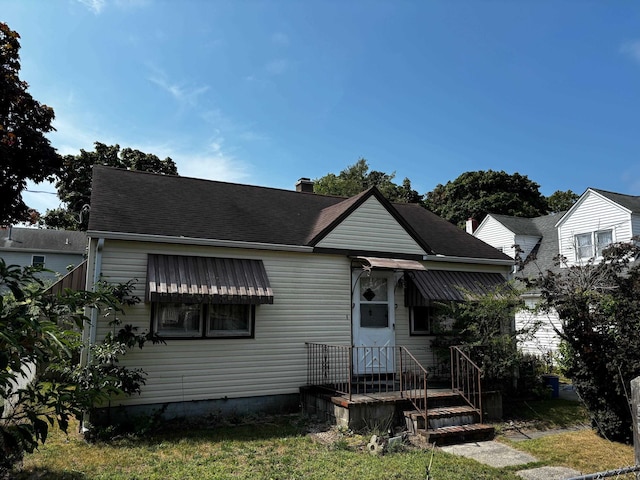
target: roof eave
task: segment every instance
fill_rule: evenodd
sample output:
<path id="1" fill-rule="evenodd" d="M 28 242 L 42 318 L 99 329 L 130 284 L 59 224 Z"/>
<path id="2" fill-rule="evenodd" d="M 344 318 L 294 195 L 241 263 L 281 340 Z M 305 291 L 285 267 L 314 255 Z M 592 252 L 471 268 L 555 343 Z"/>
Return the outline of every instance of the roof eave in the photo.
<path id="1" fill-rule="evenodd" d="M 512 267 L 516 262 L 512 259 L 506 260 L 485 258 L 463 257 L 457 256 L 435 255 L 426 255 L 422 258 L 426 261 L 458 263 L 477 264 L 484 265 L 507 266 Z"/>
<path id="2" fill-rule="evenodd" d="M 103 238 L 109 240 L 123 240 L 143 242 L 150 242 L 170 244 L 177 244 L 219 247 L 281 251 L 302 252 L 309 253 L 313 252 L 313 247 L 301 245 L 271 244 L 267 243 L 238 241 L 218 239 L 210 239 L 190 237 L 181 237 L 145 234 L 122 232 L 116 232 L 91 230 L 87 232 L 89 237 L 94 238 Z"/>

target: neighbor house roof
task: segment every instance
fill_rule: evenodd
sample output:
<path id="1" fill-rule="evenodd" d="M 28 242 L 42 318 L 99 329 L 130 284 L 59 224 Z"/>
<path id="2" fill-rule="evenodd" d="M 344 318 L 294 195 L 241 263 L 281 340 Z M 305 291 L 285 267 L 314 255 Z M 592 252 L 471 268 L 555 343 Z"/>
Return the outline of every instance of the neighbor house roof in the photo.
<path id="1" fill-rule="evenodd" d="M 555 258 L 559 253 L 558 233 L 555 225 L 558 221 L 566 212 L 560 212 L 530 219 L 533 227 L 538 231 L 541 238 L 527 258 L 523 270 L 519 275 L 526 277 L 535 276 L 541 271 L 552 270 L 553 271 L 561 269 L 559 265 L 555 265 Z"/>
<path id="2" fill-rule="evenodd" d="M 87 246 L 87 236 L 85 232 L 77 231 L 12 227 L 9 227 L 0 229 L 0 250 L 16 250 L 78 254 L 84 254 Z"/>
<path id="3" fill-rule="evenodd" d="M 536 219 L 496 214 L 491 214 L 492 217 L 516 235 L 542 236 L 534 221 Z"/>
<path id="4" fill-rule="evenodd" d="M 628 209 L 633 213 L 640 213 L 640 196 L 633 196 L 592 188 L 589 189 L 596 192 L 614 202 Z"/>
<path id="5" fill-rule="evenodd" d="M 123 170 L 104 166 L 95 166 L 93 176 L 89 233 L 93 235 L 109 232 L 170 237 L 178 237 L 297 246 L 312 246 L 329 230 L 370 197 L 375 196 L 429 254 L 509 261 L 507 256 L 425 209 L 415 204 L 391 204 L 374 188 L 349 198 L 184 177 Z"/>

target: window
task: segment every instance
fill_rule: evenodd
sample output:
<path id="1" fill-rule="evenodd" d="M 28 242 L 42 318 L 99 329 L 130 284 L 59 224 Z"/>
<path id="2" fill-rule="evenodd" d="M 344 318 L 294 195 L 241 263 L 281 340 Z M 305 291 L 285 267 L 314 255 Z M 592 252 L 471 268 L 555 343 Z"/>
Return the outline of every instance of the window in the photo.
<path id="1" fill-rule="evenodd" d="M 412 307 L 410 310 L 410 335 L 429 335 L 431 332 L 430 324 L 431 316 L 431 307 Z"/>
<path id="2" fill-rule="evenodd" d="M 612 230 L 605 230 L 603 231 L 599 231 L 595 233 L 596 239 L 596 255 L 601 258 L 603 250 L 613 243 Z"/>
<path id="3" fill-rule="evenodd" d="M 576 254 L 578 259 L 586 259 L 594 257 L 601 257 L 604 249 L 613 243 L 613 231 L 609 229 L 599 231 L 579 234 L 575 235 Z"/>
<path id="4" fill-rule="evenodd" d="M 32 266 L 38 268 L 44 268 L 45 266 L 45 256 L 43 255 L 33 255 L 32 258 Z"/>
<path id="5" fill-rule="evenodd" d="M 192 304 L 170 303 L 153 303 L 153 331 L 162 337 L 177 338 L 223 338 L 254 337 L 254 328 L 255 306 L 246 304 Z"/>
<path id="6" fill-rule="evenodd" d="M 429 306 L 415 306 L 410 308 L 410 336 L 429 335 L 442 335 L 451 334 L 453 331 L 455 320 L 449 316 L 447 307 L 433 304 Z"/>
<path id="7" fill-rule="evenodd" d="M 252 314 L 255 310 L 247 305 L 239 304 L 217 305 L 208 305 L 207 336 L 214 336 L 253 337 L 253 333 L 252 329 L 253 321 Z"/>
<path id="8" fill-rule="evenodd" d="M 591 258 L 593 255 L 593 251 L 592 236 L 590 232 L 585 234 L 579 234 L 575 236 L 577 259 Z"/>
<path id="9" fill-rule="evenodd" d="M 360 280 L 360 326 L 364 328 L 387 328 L 389 325 L 387 278 L 371 276 Z"/>

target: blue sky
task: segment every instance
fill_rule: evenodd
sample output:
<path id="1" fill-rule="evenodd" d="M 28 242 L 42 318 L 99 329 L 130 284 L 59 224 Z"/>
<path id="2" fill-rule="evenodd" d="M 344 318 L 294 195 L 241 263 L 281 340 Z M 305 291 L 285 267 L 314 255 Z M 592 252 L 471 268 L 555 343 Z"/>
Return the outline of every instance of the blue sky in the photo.
<path id="1" fill-rule="evenodd" d="M 0 0 L 0 18 L 21 35 L 21 74 L 34 98 L 55 108 L 56 118 L 50 142 L 63 154 L 92 150 L 94 141 L 136 148 L 175 160 L 181 175 L 291 189 L 299 177 L 315 178 L 340 171 L 364 156 L 372 169 L 396 173 L 396 183 L 409 176 L 415 189 L 423 194 L 467 171 L 491 169 L 523 174 L 539 184 L 544 195 L 569 188 L 580 195 L 588 186 L 640 196 L 640 1 L 519 0 L 387 1 L 290 0 L 268 1 L 143 0 Z M 42 211 L 59 205 L 55 195 L 26 193 L 26 202 Z M 31 190 L 55 190 L 49 185 L 29 186 Z"/>

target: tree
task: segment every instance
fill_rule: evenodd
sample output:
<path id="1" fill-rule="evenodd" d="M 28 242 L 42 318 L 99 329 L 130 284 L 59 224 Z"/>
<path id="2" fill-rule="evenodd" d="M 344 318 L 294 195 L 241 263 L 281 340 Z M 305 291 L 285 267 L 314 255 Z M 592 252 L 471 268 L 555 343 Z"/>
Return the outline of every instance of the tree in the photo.
<path id="1" fill-rule="evenodd" d="M 425 205 L 428 209 L 450 222 L 462 227 L 468 218 L 474 218 L 480 223 L 488 213 L 492 213 L 532 218 L 547 213 L 548 208 L 546 200 L 539 191 L 539 185 L 527 177 L 517 173 L 509 174 L 503 171 L 488 170 L 467 172 L 462 174 L 453 181 L 449 181 L 446 185 L 438 184 L 434 190 L 426 194 Z"/>
<path id="2" fill-rule="evenodd" d="M 514 375 L 522 358 L 517 349 L 516 337 L 532 333 L 525 331 L 516 331 L 511 328 L 515 313 L 523 304 L 521 297 L 522 292 L 511 283 L 497 286 L 483 294 L 465 293 L 468 301 L 437 304 L 438 315 L 434 315 L 436 325 L 444 325 L 439 331 L 443 334 L 432 339 L 432 346 L 445 362 L 449 359 L 449 347 L 457 346 L 467 353 L 482 370 L 483 388 L 499 390 L 506 392 L 515 384 Z"/>
<path id="3" fill-rule="evenodd" d="M 113 285 L 100 281 L 94 291 L 68 291 L 58 296 L 47 294 L 42 283 L 35 274 L 37 270 L 30 267 L 9 266 L 0 258 L 0 377 L 0 479 L 26 451 L 31 451 L 46 440 L 50 426 L 57 425 L 66 433 L 71 417 L 81 418 L 82 414 L 91 410 L 97 402 L 108 400 L 113 395 L 130 395 L 139 392 L 145 381 L 145 373 L 138 369 L 129 369 L 118 364 L 118 360 L 127 350 L 136 346 L 141 348 L 148 339 L 156 343 L 161 340 L 139 332 L 129 325 L 122 326 L 119 317 L 123 305 L 134 303 L 140 300 L 131 296 L 133 282 Z M 99 313 L 110 319 L 113 332 L 108 334 L 102 343 L 90 346 L 92 362 L 81 364 L 79 358 L 82 347 L 81 328 L 91 320 L 83 315 L 86 307 L 97 308 Z M 30 380 L 20 387 L 18 381 L 25 372 Z"/>
<path id="4" fill-rule="evenodd" d="M 594 427 L 600 435 L 611 440 L 631 443 L 633 436 L 633 421 L 629 404 L 630 381 L 640 374 L 640 263 L 630 261 L 640 256 L 640 248 L 637 237 L 632 243 L 612 245 L 603 252 L 603 260 L 597 263 L 592 260 L 583 265 L 567 265 L 565 258 L 557 258 L 565 267 L 558 273 L 547 271 L 528 283 L 529 287 L 539 289 L 542 297 L 541 311 L 556 311 L 563 326 L 555 331 L 565 343 L 567 353 L 563 363 L 578 392 L 589 410 Z"/>
<path id="5" fill-rule="evenodd" d="M 26 186 L 26 181 L 31 180 L 37 183 L 46 180 L 51 180 L 53 175 L 57 174 L 61 165 L 61 160 L 45 135 L 54 129 L 51 124 L 54 118 L 53 109 L 35 100 L 28 92 L 28 84 L 19 78 L 20 65 L 19 58 L 19 34 L 9 28 L 7 24 L 0 22 L 0 199 L 0 225 L 5 225 L 26 220 L 29 216 L 28 207 L 21 196 Z"/>
<path id="6" fill-rule="evenodd" d="M 549 213 L 557 213 L 569 210 L 573 205 L 579 198 L 579 196 L 571 190 L 563 191 L 558 190 L 548 197 L 547 198 Z"/>
<path id="7" fill-rule="evenodd" d="M 354 164 L 341 171 L 339 175 L 331 173 L 314 180 L 314 192 L 319 194 L 351 197 L 374 186 L 376 186 L 386 198 L 393 202 L 408 203 L 419 203 L 423 197 L 412 189 L 410 180 L 406 177 L 400 187 L 393 182 L 396 173 L 388 174 L 378 171 L 370 171 L 366 159 L 361 158 Z"/>
<path id="8" fill-rule="evenodd" d="M 95 151 L 89 152 L 82 149 L 78 155 L 67 155 L 63 157 L 63 165 L 57 177 L 56 185 L 59 199 L 64 203 L 65 207 L 47 211 L 41 223 L 48 228 L 57 228 L 73 230 L 86 230 L 88 225 L 88 216 L 91 192 L 92 170 L 93 165 L 104 165 L 133 170 L 172 175 L 178 175 L 177 167 L 174 161 L 168 157 L 162 161 L 155 154 L 149 154 L 129 148 L 120 149 L 119 145 L 108 146 L 99 142 L 95 142 Z"/>

